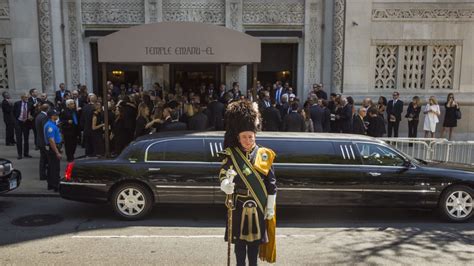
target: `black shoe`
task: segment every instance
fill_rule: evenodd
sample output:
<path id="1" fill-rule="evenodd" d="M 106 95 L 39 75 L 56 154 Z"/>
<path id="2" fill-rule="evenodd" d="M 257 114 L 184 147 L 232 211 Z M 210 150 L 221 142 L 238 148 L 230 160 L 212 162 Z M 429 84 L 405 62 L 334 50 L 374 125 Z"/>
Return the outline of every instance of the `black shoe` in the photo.
<path id="1" fill-rule="evenodd" d="M 17 159 L 20 160 L 24 157 L 21 156 L 18 156 Z"/>
<path id="2" fill-rule="evenodd" d="M 32 158 L 32 156 L 28 155 L 24 155 L 25 158 Z"/>

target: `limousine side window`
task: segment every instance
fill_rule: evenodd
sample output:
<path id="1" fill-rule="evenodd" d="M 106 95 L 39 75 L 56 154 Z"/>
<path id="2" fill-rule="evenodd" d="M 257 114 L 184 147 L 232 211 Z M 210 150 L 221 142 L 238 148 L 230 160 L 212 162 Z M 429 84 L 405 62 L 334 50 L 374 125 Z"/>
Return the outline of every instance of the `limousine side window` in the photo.
<path id="1" fill-rule="evenodd" d="M 179 140 L 168 140 L 161 142 L 156 143 L 151 145 L 148 151 L 148 155 L 147 160 L 150 161 L 205 161 L 205 156 L 203 146 L 203 139 L 181 139 Z"/>
<path id="2" fill-rule="evenodd" d="M 388 148 L 381 145 L 370 143 L 356 143 L 357 146 L 362 158 L 364 165 L 371 165 L 394 166 L 404 166 L 404 159 L 397 154 L 392 150 Z"/>

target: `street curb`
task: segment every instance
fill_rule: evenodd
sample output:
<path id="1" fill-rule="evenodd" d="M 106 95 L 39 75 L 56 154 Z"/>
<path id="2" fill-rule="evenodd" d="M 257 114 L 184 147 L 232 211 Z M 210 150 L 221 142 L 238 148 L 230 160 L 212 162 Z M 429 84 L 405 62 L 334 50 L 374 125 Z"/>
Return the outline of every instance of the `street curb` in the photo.
<path id="1" fill-rule="evenodd" d="M 34 197 L 49 198 L 59 198 L 60 196 L 60 195 L 56 193 L 52 194 L 54 193 L 8 193 L 6 194 L 0 195 L 0 197 L 19 197 L 30 198 Z"/>

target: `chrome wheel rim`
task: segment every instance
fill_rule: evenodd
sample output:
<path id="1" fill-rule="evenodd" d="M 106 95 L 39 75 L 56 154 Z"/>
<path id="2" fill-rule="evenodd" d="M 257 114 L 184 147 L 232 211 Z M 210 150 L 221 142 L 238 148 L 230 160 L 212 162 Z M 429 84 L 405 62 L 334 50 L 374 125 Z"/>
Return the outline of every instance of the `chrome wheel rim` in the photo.
<path id="1" fill-rule="evenodd" d="M 145 207 L 145 198 L 142 192 L 134 188 L 126 188 L 119 193 L 116 204 L 121 213 L 128 216 L 135 216 L 141 213 Z"/>
<path id="2" fill-rule="evenodd" d="M 455 218 L 464 218 L 468 216 L 472 213 L 474 205 L 473 199 L 471 195 L 468 193 L 464 191 L 454 191 L 447 197 L 446 204 L 446 208 L 450 216 L 454 217 Z"/>

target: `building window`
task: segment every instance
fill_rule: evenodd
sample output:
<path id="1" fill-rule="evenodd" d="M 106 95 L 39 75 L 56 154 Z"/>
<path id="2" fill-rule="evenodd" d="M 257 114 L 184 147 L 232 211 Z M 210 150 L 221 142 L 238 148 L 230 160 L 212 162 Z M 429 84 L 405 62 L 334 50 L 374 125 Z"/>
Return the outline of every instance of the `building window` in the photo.
<path id="1" fill-rule="evenodd" d="M 395 44 L 385 43 L 375 45 L 375 64 L 374 87 L 376 90 L 385 89 L 400 90 L 453 89 L 455 77 L 455 58 L 460 56 L 456 54 L 456 45 L 447 44 L 439 45 L 422 44 L 410 45 L 409 43 Z"/>
<path id="2" fill-rule="evenodd" d="M 9 87 L 8 83 L 8 79 L 7 54 L 7 49 L 6 45 L 0 45 L 0 89 L 8 89 Z"/>

